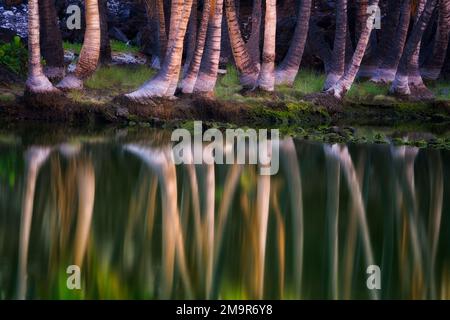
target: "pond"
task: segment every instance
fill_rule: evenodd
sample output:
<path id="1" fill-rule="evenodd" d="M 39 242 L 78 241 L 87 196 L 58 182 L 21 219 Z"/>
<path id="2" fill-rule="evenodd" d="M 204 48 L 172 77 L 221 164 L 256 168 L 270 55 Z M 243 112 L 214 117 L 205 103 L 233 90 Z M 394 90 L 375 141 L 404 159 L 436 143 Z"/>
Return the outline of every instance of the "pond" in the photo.
<path id="1" fill-rule="evenodd" d="M 15 134 L 0 138 L 0 299 L 165 299 L 169 298 L 234 299 L 405 299 L 450 298 L 450 151 L 386 145 L 355 144 L 334 146 L 287 138 L 280 142 L 280 171 L 274 176 L 259 176 L 257 165 L 175 165 L 164 156 L 170 141 L 170 134 L 150 129 L 135 137 L 122 130 L 100 136 L 88 133 L 59 141 L 34 142 L 31 138 Z M 370 266 L 379 266 L 379 278 L 372 278 L 380 289 L 367 286 L 372 275 Z M 80 275 L 79 289 L 70 286 L 73 275 Z M 80 267 L 73 274 L 71 266 Z"/>

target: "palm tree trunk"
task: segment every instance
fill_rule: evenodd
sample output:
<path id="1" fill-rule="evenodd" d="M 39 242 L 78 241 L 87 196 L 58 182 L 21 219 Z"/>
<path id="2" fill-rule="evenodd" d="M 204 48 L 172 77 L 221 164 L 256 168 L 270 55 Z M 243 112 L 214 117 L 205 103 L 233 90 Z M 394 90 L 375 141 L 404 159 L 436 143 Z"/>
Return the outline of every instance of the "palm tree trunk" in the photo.
<path id="1" fill-rule="evenodd" d="M 263 90 L 268 91 L 273 91 L 275 83 L 275 75 L 274 71 L 275 67 L 275 53 L 276 45 L 275 41 L 276 35 L 276 0 L 265 0 L 266 4 L 265 19 L 264 43 L 261 68 L 258 80 L 258 87 Z"/>
<path id="2" fill-rule="evenodd" d="M 431 58 L 427 61 L 421 71 L 422 75 L 425 79 L 434 80 L 438 79 L 444 64 L 446 54 L 450 38 L 450 1 L 440 1 L 439 8 L 439 14 L 437 31 L 434 44 L 433 51 Z"/>
<path id="3" fill-rule="evenodd" d="M 195 52 L 191 63 L 190 64 L 185 77 L 182 82 L 182 93 L 191 93 L 194 91 L 194 87 L 198 77 L 198 74 L 203 55 L 206 39 L 208 27 L 211 8 L 211 4 L 212 0 L 206 0 L 204 3 L 201 21 L 197 36 Z"/>
<path id="4" fill-rule="evenodd" d="M 158 13 L 159 25 L 159 31 L 160 51 L 160 55 L 161 59 L 166 56 L 167 44 L 167 36 L 164 7 L 164 0 L 156 0 L 156 8 Z"/>
<path id="5" fill-rule="evenodd" d="M 83 44 L 78 62 L 74 73 L 67 76 L 56 86 L 64 90 L 77 89 L 82 89 L 83 85 L 83 80 L 93 74 L 97 68 L 100 56 L 101 40 L 100 17 L 98 0 L 85 0 L 85 5 L 86 9 L 85 13 L 86 21 L 86 29 Z"/>
<path id="6" fill-rule="evenodd" d="M 350 65 L 343 76 L 333 87 L 328 90 L 328 92 L 333 94 L 337 98 L 342 98 L 352 85 L 355 79 L 358 72 L 368 44 L 374 26 L 375 12 L 371 15 L 367 14 L 367 22 L 361 34 L 356 48 Z M 380 0 L 374 0 L 372 3 L 373 6 L 377 6 Z"/>
<path id="7" fill-rule="evenodd" d="M 223 0 L 215 0 L 215 4 L 214 13 L 211 17 L 211 22 L 209 28 L 206 50 L 202 62 L 194 90 L 194 92 L 209 93 L 213 92 L 217 79 L 221 48 L 221 39 L 222 29 L 221 31 L 223 12 Z"/>
<path id="8" fill-rule="evenodd" d="M 312 0 L 302 0 L 298 13 L 297 22 L 292 40 L 286 56 L 277 69 L 275 73 L 275 84 L 285 84 L 292 85 L 298 72 L 301 62 L 307 39 L 310 21 Z"/>
<path id="9" fill-rule="evenodd" d="M 228 31 L 232 50 L 237 69 L 240 73 L 240 81 L 243 86 L 252 88 L 255 86 L 259 73 L 259 66 L 250 55 L 241 34 L 240 28 L 236 11 L 234 0 L 225 0 L 225 9 L 227 20 Z"/>
<path id="10" fill-rule="evenodd" d="M 171 8 L 171 17 L 168 47 L 166 51 L 166 56 L 162 66 L 157 75 L 142 86 L 136 91 L 126 95 L 127 98 L 135 102 L 144 104 L 148 103 L 152 103 L 152 98 L 157 97 L 170 97 L 174 95 L 177 85 L 181 67 L 184 39 L 190 14 L 192 7 L 192 0 L 173 0 Z"/>
<path id="11" fill-rule="evenodd" d="M 330 88 L 341 78 L 345 71 L 345 58 L 346 48 L 347 26 L 347 0 L 336 0 L 336 27 L 335 34 L 334 43 L 331 61 L 330 70 L 327 76 L 324 86 L 324 90 L 328 90 Z"/>
<path id="12" fill-rule="evenodd" d="M 424 32 L 429 22 L 435 6 L 437 1 L 438 0 L 428 0 L 426 3 L 425 8 L 423 12 L 414 27 L 411 35 L 408 40 L 407 44 L 400 61 L 399 67 L 396 74 L 395 79 L 391 86 L 390 91 L 397 94 L 404 95 L 411 95 L 411 90 L 409 84 L 409 69 L 410 63 L 414 53 L 417 49 L 417 47 L 420 42 Z"/>
<path id="13" fill-rule="evenodd" d="M 26 83 L 26 91 L 33 93 L 44 93 L 55 92 L 56 90 L 46 76 L 44 75 L 41 63 L 40 38 L 40 24 L 38 0 L 30 0 L 28 4 L 28 32 L 29 62 L 29 66 L 28 77 Z"/>
<path id="14" fill-rule="evenodd" d="M 112 60 L 109 34 L 108 21 L 107 0 L 98 0 L 100 1 L 99 5 L 100 23 L 101 42 L 100 53 L 100 63 L 108 63 Z"/>
<path id="15" fill-rule="evenodd" d="M 408 71 L 409 79 L 408 79 L 410 86 L 417 88 L 421 90 L 426 88 L 424 84 L 420 72 L 419 61 L 420 51 L 421 53 L 422 39 L 417 45 L 415 50 L 411 58 L 410 63 L 408 67 Z M 426 0 L 420 0 L 418 6 L 417 16 L 415 20 L 416 25 L 425 8 Z"/>
<path id="16" fill-rule="evenodd" d="M 188 34 L 186 41 L 187 43 L 186 48 L 186 52 L 182 76 L 186 75 L 194 56 L 196 47 L 197 31 L 198 28 L 197 0 L 193 0 L 190 18 L 188 24 L 187 34 Z"/>
<path id="17" fill-rule="evenodd" d="M 250 54 L 254 59 L 256 61 L 260 61 L 260 37 L 261 31 L 262 9 L 262 0 L 253 0 L 253 7 L 251 19 L 251 33 L 249 38 L 247 42 L 247 47 Z"/>
<path id="18" fill-rule="evenodd" d="M 41 0 L 39 3 L 39 12 L 41 19 L 41 31 L 40 38 L 42 45 L 42 54 L 46 62 L 45 70 L 44 71 L 47 77 L 51 78 L 62 78 L 65 72 L 64 65 L 64 53 L 61 33 L 59 28 L 58 19 L 54 2 L 53 0 Z"/>
<path id="19" fill-rule="evenodd" d="M 385 55 L 379 54 L 383 61 L 381 61 L 376 75 L 370 80 L 374 82 L 388 83 L 393 81 L 406 43 L 410 21 L 411 13 L 411 0 L 403 0 L 400 11 L 400 20 L 399 20 L 393 41 L 390 38 L 389 30 L 385 30 L 387 39 L 391 44 Z"/>

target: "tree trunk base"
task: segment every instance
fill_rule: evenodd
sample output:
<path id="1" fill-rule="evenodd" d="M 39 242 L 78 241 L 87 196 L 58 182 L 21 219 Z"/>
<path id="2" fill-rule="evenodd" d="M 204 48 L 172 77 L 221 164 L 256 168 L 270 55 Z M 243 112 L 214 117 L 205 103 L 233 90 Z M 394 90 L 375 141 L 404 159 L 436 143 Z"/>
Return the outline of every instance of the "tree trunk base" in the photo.
<path id="1" fill-rule="evenodd" d="M 65 75 L 65 68 L 63 67 L 55 67 L 47 66 L 45 67 L 44 68 L 44 73 L 47 78 L 51 80 L 59 81 L 63 79 Z"/>
<path id="2" fill-rule="evenodd" d="M 384 84 L 391 83 L 394 81 L 397 69 L 386 69 L 382 68 L 384 69 L 378 69 L 376 73 L 370 80 L 371 81 L 377 83 L 382 83 Z"/>
<path id="3" fill-rule="evenodd" d="M 43 75 L 39 75 L 41 76 L 29 76 L 26 82 L 25 87 L 25 91 L 34 94 L 56 93 L 60 91 L 59 90 L 55 88 L 52 84 L 48 79 L 48 78 Z"/>
<path id="4" fill-rule="evenodd" d="M 437 80 L 439 77 L 441 73 L 441 69 L 439 68 L 424 68 L 420 70 L 422 77 L 427 80 Z"/>
<path id="5" fill-rule="evenodd" d="M 275 84 L 278 85 L 284 85 L 293 86 L 296 77 L 298 73 L 298 68 L 297 70 L 287 69 L 277 69 L 275 72 Z"/>
<path id="6" fill-rule="evenodd" d="M 79 78 L 73 74 L 69 74 L 59 83 L 57 84 L 57 88 L 63 90 L 63 91 L 78 90 L 82 90 L 83 88 L 83 81 Z"/>

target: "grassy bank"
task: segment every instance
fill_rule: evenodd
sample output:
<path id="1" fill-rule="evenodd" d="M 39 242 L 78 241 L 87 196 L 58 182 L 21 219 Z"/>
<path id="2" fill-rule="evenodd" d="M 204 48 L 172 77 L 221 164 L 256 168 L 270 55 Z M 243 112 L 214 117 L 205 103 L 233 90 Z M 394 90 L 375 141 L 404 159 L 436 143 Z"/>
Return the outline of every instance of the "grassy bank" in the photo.
<path id="1" fill-rule="evenodd" d="M 194 120 L 201 120 L 211 125 L 220 127 L 239 126 L 278 128 L 284 133 L 316 141 L 331 142 L 357 142 L 410 144 L 420 146 L 434 145 L 445 148 L 449 145 L 450 117 L 449 83 L 437 82 L 429 86 L 436 96 L 436 101 L 418 102 L 400 100 L 388 95 L 388 86 L 364 82 L 356 83 L 343 101 L 336 108 L 321 98 L 313 95 L 321 91 L 325 76 L 310 70 L 301 70 L 293 86 L 279 86 L 274 93 L 244 92 L 239 84 L 238 72 L 232 67 L 228 67 L 226 74 L 219 77 L 216 87 L 214 100 L 193 95 L 178 95 L 178 99 L 172 100 L 158 99 L 153 106 L 137 105 L 116 97 L 135 90 L 157 72 L 143 65 L 130 66 L 101 66 L 94 75 L 85 81 L 85 90 L 68 93 L 55 99 L 33 100 L 23 98 L 23 84 L 19 83 L 0 86 L 0 120 L 16 122 L 41 120 L 63 123 L 82 123 L 111 122 L 130 127 L 147 127 L 151 126 L 164 127 L 187 126 Z M 410 139 L 403 134 L 403 133 L 432 133 L 424 136 L 419 134 Z M 368 127 L 377 129 L 367 131 Z"/>

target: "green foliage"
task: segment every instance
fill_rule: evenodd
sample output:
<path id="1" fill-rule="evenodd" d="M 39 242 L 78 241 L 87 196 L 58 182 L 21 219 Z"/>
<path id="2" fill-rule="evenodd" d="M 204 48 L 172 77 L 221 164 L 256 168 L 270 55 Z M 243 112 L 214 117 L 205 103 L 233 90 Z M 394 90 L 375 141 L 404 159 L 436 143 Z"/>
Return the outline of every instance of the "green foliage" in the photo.
<path id="1" fill-rule="evenodd" d="M 155 71 L 145 66 L 142 65 L 131 68 L 126 66 L 104 66 L 97 70 L 96 73 L 85 82 L 86 87 L 90 89 L 118 89 L 118 88 L 127 90 L 139 87 L 153 75 L 154 75 Z"/>
<path id="2" fill-rule="evenodd" d="M 27 70 L 28 53 L 25 47 L 17 35 L 10 43 L 0 44 L 0 65 L 4 66 L 9 70 L 18 75 L 22 75 L 26 74 Z"/>
<path id="3" fill-rule="evenodd" d="M 114 52 L 121 52 L 126 53 L 124 52 L 136 53 L 140 52 L 140 51 L 139 47 L 133 46 L 120 41 L 115 40 L 111 40 L 110 42 L 111 50 Z"/>
<path id="4" fill-rule="evenodd" d="M 325 75 L 309 69 L 303 69 L 299 71 L 299 72 L 294 83 L 293 88 L 298 91 L 304 94 L 308 94 L 318 92 L 322 90 L 323 85 L 325 81 Z"/>
<path id="5" fill-rule="evenodd" d="M 215 89 L 215 97 L 225 99 L 230 99 L 233 95 L 239 92 L 243 88 L 240 84 L 238 72 L 234 65 L 228 65 L 226 74 L 218 79 Z"/>
<path id="6" fill-rule="evenodd" d="M 374 83 L 369 81 L 364 81 L 362 82 L 355 82 L 347 94 L 347 98 L 351 99 L 364 100 L 370 98 L 385 96 L 388 94 L 389 90 L 388 86 Z"/>
<path id="7" fill-rule="evenodd" d="M 111 48 L 112 52 L 129 53 L 136 53 L 140 52 L 140 51 L 139 47 L 133 46 L 120 41 L 115 40 L 111 40 L 110 43 Z M 82 44 L 80 43 L 72 43 L 65 41 L 63 45 L 64 50 L 71 51 L 77 54 L 81 53 Z"/>

